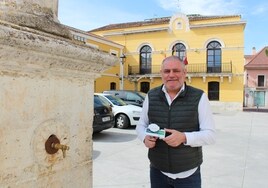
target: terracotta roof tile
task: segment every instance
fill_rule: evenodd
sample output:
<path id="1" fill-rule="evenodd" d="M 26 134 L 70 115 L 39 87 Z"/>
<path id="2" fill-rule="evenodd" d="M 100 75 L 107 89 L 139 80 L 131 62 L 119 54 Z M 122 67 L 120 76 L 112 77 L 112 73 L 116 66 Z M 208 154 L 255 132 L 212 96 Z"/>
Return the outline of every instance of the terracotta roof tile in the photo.
<path id="1" fill-rule="evenodd" d="M 268 68 L 268 46 L 266 46 L 255 55 L 254 56 L 245 66 L 245 68 L 260 68 L 260 67 L 264 68 Z"/>
<path id="2" fill-rule="evenodd" d="M 113 24 L 111 24 L 98 28 L 88 31 L 89 32 L 102 31 L 116 29 L 120 29 L 132 27 L 136 27 L 153 25 L 164 24 L 169 24 L 171 17 L 163 17 L 159 18 L 147 19 L 143 21 L 132 22 Z M 204 16 L 197 14 L 193 14 L 191 15 L 187 15 L 187 16 L 189 19 L 189 21 L 206 20 L 210 19 L 225 18 L 237 17 L 238 16 L 240 17 L 240 15 L 228 15 L 224 16 L 225 15 L 217 16 Z"/>
<path id="3" fill-rule="evenodd" d="M 129 22 L 125 23 L 111 24 L 98 28 L 94 29 L 88 32 L 98 31 L 107 30 L 115 29 L 119 29 L 131 27 L 136 27 L 145 26 L 161 24 L 168 24 L 170 20 L 171 17 L 162 17 L 164 18 L 153 19 L 143 20 L 145 21 Z"/>

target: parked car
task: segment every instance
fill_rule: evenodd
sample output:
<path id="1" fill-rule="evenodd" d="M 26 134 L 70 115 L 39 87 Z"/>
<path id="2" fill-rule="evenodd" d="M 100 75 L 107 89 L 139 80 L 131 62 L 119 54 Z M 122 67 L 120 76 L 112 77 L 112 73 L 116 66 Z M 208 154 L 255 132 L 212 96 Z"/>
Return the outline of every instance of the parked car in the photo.
<path id="1" fill-rule="evenodd" d="M 115 126 L 118 128 L 123 129 L 128 127 L 137 125 L 138 122 L 141 115 L 142 108 L 141 107 L 125 103 L 125 102 L 118 97 L 114 96 L 115 95 L 100 93 L 95 93 L 100 97 L 104 97 L 110 104 L 112 108 L 114 116 L 115 116 Z"/>
<path id="2" fill-rule="evenodd" d="M 104 99 L 98 95 L 95 95 L 94 93 L 94 109 L 93 128 L 93 133 L 97 133 L 102 131 L 103 130 L 108 129 L 113 127 L 115 122 L 114 119 L 114 117 L 111 106 L 110 105 L 107 100 Z"/>
<path id="3" fill-rule="evenodd" d="M 102 93 L 111 94 L 120 98 L 124 101 L 129 104 L 131 104 L 142 107 L 144 99 L 145 99 L 146 93 L 141 92 L 137 91 L 127 90 L 110 90 L 106 91 L 102 91 L 104 92 Z"/>

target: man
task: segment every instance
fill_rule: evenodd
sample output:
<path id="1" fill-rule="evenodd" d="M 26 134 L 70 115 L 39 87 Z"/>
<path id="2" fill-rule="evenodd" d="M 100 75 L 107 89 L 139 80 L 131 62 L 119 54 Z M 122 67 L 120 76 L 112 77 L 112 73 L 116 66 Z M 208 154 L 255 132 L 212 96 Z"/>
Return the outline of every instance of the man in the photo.
<path id="1" fill-rule="evenodd" d="M 161 74 L 163 85 L 150 90 L 147 95 L 143 104 L 142 115 L 136 128 L 139 139 L 144 142 L 145 146 L 149 148 L 148 155 L 150 162 L 150 172 L 151 188 L 201 188 L 201 181 L 200 166 L 203 162 L 202 153 L 202 145 L 213 144 L 215 141 L 215 127 L 208 99 L 204 92 L 199 89 L 186 85 L 185 80 L 187 71 L 182 61 L 176 56 L 169 56 L 163 60 L 160 72 Z M 161 139 L 157 137 L 146 135 L 146 130 L 150 124 L 157 124 L 160 128 L 165 130 L 166 134 L 165 138 Z"/>

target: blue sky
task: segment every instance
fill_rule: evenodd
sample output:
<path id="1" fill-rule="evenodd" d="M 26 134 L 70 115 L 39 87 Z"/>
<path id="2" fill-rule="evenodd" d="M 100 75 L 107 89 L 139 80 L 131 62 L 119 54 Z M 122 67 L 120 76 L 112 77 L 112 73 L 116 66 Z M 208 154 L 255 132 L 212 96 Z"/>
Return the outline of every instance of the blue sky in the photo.
<path id="1" fill-rule="evenodd" d="M 171 16 L 179 12 L 186 14 L 218 15 L 227 15 L 238 14 L 242 16 L 242 20 L 246 21 L 245 36 L 245 54 L 249 56 L 252 52 L 252 47 L 256 47 L 257 52 L 265 46 L 268 46 L 268 0 L 208 0 L 204 1 L 200 0 L 59 0 L 59 6 L 58 15 L 59 21 L 63 24 L 86 31 L 106 25 L 110 24 L 137 21 L 141 21 L 152 18 L 160 17 Z"/>

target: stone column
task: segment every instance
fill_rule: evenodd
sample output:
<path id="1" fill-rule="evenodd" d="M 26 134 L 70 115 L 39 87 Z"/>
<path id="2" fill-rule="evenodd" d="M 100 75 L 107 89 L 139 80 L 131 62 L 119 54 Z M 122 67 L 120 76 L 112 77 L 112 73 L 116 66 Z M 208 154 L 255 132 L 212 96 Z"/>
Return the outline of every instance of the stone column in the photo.
<path id="1" fill-rule="evenodd" d="M 56 1 L 5 0 L 0 2 L 0 96 L 0 188 L 7 188 L 19 187 L 24 188 L 55 188 L 92 187 L 92 129 L 94 80 L 103 71 L 114 65 L 119 59 L 91 48 L 85 45 L 77 44 L 70 39 L 68 30 L 54 19 L 55 11 L 54 6 Z M 70 147 L 65 156 L 61 150 L 50 153 L 45 146 L 49 139 L 55 136 L 62 145 Z M 26 18 L 34 20 L 27 22 Z"/>
<path id="2" fill-rule="evenodd" d="M 72 37 L 71 36 L 64 26 L 59 23 L 57 15 L 58 11 L 58 0 L 0 0 L 0 20 L 5 21 L 22 26 L 24 26 L 56 35 L 59 35 L 68 38 Z"/>

